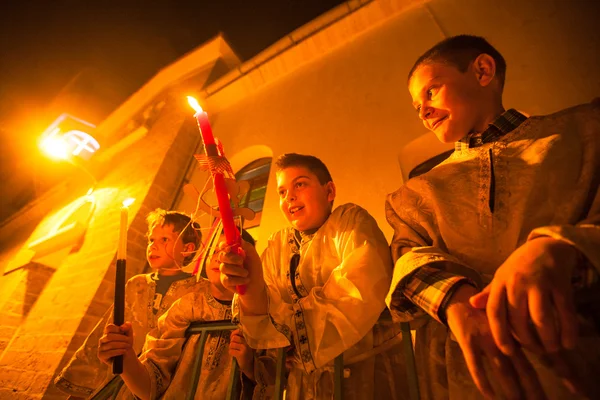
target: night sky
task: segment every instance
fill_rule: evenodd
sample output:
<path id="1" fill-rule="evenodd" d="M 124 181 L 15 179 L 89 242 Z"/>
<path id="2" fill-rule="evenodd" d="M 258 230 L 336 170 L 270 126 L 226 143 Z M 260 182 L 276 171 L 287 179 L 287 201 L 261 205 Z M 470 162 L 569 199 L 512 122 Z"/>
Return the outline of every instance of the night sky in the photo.
<path id="1" fill-rule="evenodd" d="M 0 166 L 0 179 L 3 183 L 3 208 L 19 206 L 10 202 L 11 193 L 20 190 L 40 179 L 38 162 L 31 161 L 42 156 L 35 149 L 35 140 L 53 117 L 45 114 L 54 97 L 79 73 L 92 69 L 109 83 L 110 90 L 100 90 L 101 85 L 89 87 L 91 91 L 98 90 L 99 96 L 107 97 L 115 108 L 159 70 L 220 32 L 224 33 L 227 40 L 242 60 L 247 60 L 292 31 L 344 1 L 336 0 L 268 0 L 246 1 L 242 0 L 152 1 L 118 1 L 54 0 L 22 1 L 0 0 L 0 137 L 3 142 Z M 22 187 L 9 190 L 6 186 L 6 176 L 19 176 Z"/>

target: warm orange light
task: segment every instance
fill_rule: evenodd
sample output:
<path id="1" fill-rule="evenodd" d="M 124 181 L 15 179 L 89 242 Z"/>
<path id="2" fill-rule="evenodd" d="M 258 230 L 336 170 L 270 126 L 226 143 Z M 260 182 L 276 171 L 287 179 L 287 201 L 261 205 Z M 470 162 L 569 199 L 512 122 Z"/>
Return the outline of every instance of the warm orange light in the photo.
<path id="1" fill-rule="evenodd" d="M 195 98 L 191 96 L 187 96 L 187 99 L 190 106 L 198 113 L 204 112 L 203 111 L 203 110 L 201 106 L 200 106 L 198 102 Z"/>
<path id="2" fill-rule="evenodd" d="M 135 199 L 133 198 L 126 198 L 122 203 L 123 207 L 128 207 L 132 204 L 134 203 Z"/>
<path id="3" fill-rule="evenodd" d="M 53 135 L 45 138 L 40 144 L 41 149 L 52 158 L 66 160 L 68 157 L 69 151 L 67 143 L 59 136 Z"/>

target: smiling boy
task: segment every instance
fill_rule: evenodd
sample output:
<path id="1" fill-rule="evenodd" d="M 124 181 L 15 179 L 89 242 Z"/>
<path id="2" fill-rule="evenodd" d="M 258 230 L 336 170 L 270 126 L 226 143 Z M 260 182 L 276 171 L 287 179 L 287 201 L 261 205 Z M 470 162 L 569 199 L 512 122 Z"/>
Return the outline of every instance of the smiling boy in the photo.
<path id="1" fill-rule="evenodd" d="M 429 172 L 412 179 L 386 199 L 386 216 L 394 231 L 391 249 L 395 263 L 394 276 L 387 302 L 396 321 L 412 321 L 416 329 L 417 368 L 423 397 L 461 399 L 481 396 L 515 398 L 571 398 L 576 395 L 598 396 L 598 383 L 586 371 L 598 370 L 600 342 L 594 320 L 600 319 L 599 311 L 585 312 L 600 299 L 585 295 L 594 288 L 600 268 L 600 104 L 577 106 L 552 115 L 529 118 L 514 109 L 504 110 L 502 97 L 507 65 L 501 54 L 481 37 L 462 35 L 443 40 L 420 57 L 409 73 L 408 88 L 420 120 L 443 142 L 456 142 L 456 150 L 449 158 Z"/>
<path id="2" fill-rule="evenodd" d="M 337 190 L 327 168 L 317 157 L 287 153 L 277 160 L 277 185 L 281 210 L 291 226 L 272 235 L 261 260 L 251 246 L 245 246 L 245 260 L 235 254 L 222 252 L 221 278 L 225 286 L 234 290 L 235 285 L 247 284 L 247 292 L 235 299 L 244 336 L 251 347 L 260 349 L 292 347 L 288 361 L 290 368 L 286 398 L 293 399 L 333 399 L 333 359 L 344 353 L 344 378 L 343 399 L 385 398 L 394 399 L 404 397 L 404 370 L 400 367 L 398 331 L 385 322 L 377 322 L 384 307 L 384 296 L 390 282 L 392 267 L 387 243 L 375 220 L 362 208 L 353 204 L 345 204 L 332 209 Z"/>

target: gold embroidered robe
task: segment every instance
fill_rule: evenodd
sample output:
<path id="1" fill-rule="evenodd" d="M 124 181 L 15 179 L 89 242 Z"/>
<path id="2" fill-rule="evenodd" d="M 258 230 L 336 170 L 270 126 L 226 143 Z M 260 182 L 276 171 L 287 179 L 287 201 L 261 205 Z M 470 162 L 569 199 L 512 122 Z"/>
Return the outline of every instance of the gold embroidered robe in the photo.
<path id="1" fill-rule="evenodd" d="M 391 248 L 395 266 L 391 288 L 386 301 L 395 319 L 410 322 L 416 330 L 415 348 L 422 399 L 439 398 L 464 399 L 481 397 L 469 376 L 459 345 L 450 338 L 448 329 L 419 310 L 406 309 L 406 299 L 398 288 L 406 277 L 421 266 L 429 265 L 470 278 L 480 285 L 489 284 L 496 270 L 517 247 L 538 236 L 548 236 L 567 241 L 579 249 L 596 270 L 600 272 L 600 103 L 592 103 L 565 110 L 549 116 L 531 117 L 514 130 L 496 141 L 479 147 L 457 150 L 449 158 L 427 173 L 410 180 L 386 199 L 386 216 L 394 231 Z M 592 301 L 585 291 L 576 294 L 580 313 L 580 337 L 578 349 L 568 355 L 577 371 L 598 371 L 600 367 L 600 340 L 593 321 L 594 314 L 598 320 L 598 295 Z M 530 355 L 549 398 L 571 398 L 553 374 Z M 494 212 L 489 211 L 490 195 L 494 200 Z M 495 180 L 495 189 L 491 189 L 492 175 Z M 596 312 L 585 312 L 595 306 Z"/>
<path id="2" fill-rule="evenodd" d="M 202 367 L 195 399 L 218 400 L 225 399 L 231 372 L 232 358 L 229 354 L 230 331 L 209 332 L 203 355 L 199 355 L 196 347 L 201 335 L 193 335 L 186 341 L 185 333 L 191 322 L 200 321 L 231 320 L 231 306 L 219 303 L 210 293 L 210 283 L 203 279 L 194 287 L 193 292 L 187 294 L 175 302 L 172 306 L 159 320 L 158 337 L 151 334 L 147 336 L 144 353 L 140 357 L 151 379 L 151 399 L 184 399 L 189 390 L 192 381 L 193 363 L 198 357 L 202 357 Z"/>

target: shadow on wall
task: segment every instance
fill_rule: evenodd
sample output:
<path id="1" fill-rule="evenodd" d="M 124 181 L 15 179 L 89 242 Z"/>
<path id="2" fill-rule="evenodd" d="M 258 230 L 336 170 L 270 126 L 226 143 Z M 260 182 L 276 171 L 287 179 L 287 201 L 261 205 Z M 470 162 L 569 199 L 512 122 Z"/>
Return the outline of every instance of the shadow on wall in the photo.
<path id="1" fill-rule="evenodd" d="M 31 262 L 23 267 L 27 274 L 25 291 L 21 313 L 22 319 L 25 319 L 32 308 L 38 299 L 55 271 L 55 269 L 36 262 Z"/>

